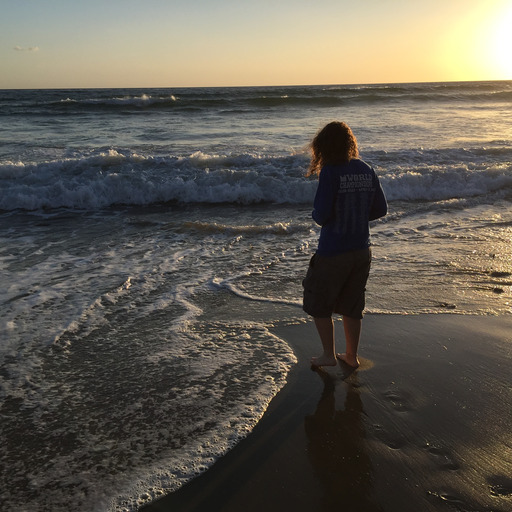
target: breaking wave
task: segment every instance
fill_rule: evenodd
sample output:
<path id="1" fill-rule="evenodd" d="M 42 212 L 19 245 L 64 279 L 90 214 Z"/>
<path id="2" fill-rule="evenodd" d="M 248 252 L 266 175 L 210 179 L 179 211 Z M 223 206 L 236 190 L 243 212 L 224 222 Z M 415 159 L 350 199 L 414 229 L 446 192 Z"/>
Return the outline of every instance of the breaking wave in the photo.
<path id="1" fill-rule="evenodd" d="M 238 155 L 208 155 L 198 152 L 187 157 L 167 156 L 145 156 L 133 152 L 112 149 L 79 158 L 74 158 L 38 163 L 8 162 L 0 165 L 0 210 L 31 210 L 61 208 L 95 210 L 116 205 L 146 205 L 169 202 L 184 203 L 220 203 L 249 204 L 264 203 L 287 204 L 311 204 L 316 188 L 316 180 L 304 177 L 308 161 L 305 154 L 282 156 L 242 154 Z M 389 200 L 416 200 L 430 201 L 481 196 L 496 192 L 507 195 L 512 194 L 512 176 L 510 162 L 510 148 L 489 149 L 481 148 L 473 151 L 463 150 L 410 151 L 391 153 L 377 152 L 367 155 L 369 160 L 376 168 Z"/>

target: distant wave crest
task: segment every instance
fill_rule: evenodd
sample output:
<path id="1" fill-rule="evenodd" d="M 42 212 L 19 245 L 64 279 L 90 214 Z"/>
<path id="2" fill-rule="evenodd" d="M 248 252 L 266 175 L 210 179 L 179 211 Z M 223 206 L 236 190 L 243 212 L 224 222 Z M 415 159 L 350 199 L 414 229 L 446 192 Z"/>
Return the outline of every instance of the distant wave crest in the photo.
<path id="1" fill-rule="evenodd" d="M 331 108 L 354 105 L 372 105 L 382 103 L 417 103 L 442 102 L 459 103 L 469 102 L 473 105 L 491 103 L 506 104 L 512 102 L 512 87 L 510 81 L 492 82 L 442 83 L 347 85 L 317 86 L 259 87 L 231 88 L 186 88 L 166 89 L 84 90 L 52 91 L 45 93 L 45 98 L 32 99 L 23 105 L 25 115 L 72 115 L 90 112 L 112 113 L 154 110 L 192 112 L 216 111 L 221 112 L 247 112 L 262 108 Z M 14 105 L 6 101 L 0 111 L 0 116 L 9 114 Z"/>

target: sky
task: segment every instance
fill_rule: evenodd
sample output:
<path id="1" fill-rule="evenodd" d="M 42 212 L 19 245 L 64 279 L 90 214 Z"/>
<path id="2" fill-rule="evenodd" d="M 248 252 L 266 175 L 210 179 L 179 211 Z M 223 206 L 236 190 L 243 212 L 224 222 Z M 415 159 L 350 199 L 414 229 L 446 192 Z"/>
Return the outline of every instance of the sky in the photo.
<path id="1" fill-rule="evenodd" d="M 497 80 L 512 80 L 512 0 L 143 0 L 0 0 L 0 88 L 180 87 L 391 83 Z"/>

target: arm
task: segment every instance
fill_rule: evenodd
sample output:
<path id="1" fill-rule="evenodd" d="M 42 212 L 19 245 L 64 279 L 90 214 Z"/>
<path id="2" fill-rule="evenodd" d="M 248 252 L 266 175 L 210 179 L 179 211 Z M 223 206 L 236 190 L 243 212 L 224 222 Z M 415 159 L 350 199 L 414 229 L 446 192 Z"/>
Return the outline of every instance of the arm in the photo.
<path id="1" fill-rule="evenodd" d="M 312 216 L 315 222 L 321 226 L 325 224 L 335 215 L 334 208 L 337 192 L 335 181 L 332 174 L 325 166 L 320 173 L 318 186 L 314 202 L 314 209 L 312 213 Z"/>
<path id="2" fill-rule="evenodd" d="M 383 217 L 387 214 L 387 203 L 385 195 L 379 181 L 377 180 L 377 189 L 374 196 L 373 202 L 370 209 L 369 216 L 370 221 Z"/>

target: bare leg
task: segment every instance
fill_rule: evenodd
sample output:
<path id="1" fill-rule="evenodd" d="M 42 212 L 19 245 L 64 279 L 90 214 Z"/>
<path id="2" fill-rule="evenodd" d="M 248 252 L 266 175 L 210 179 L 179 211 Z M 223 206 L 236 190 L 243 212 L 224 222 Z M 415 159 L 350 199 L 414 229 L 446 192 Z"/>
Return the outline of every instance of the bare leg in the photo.
<path id="1" fill-rule="evenodd" d="M 357 368 L 359 365 L 357 354 L 361 331 L 362 323 L 361 319 L 352 318 L 344 315 L 343 317 L 343 321 L 346 343 L 346 352 L 341 354 L 336 354 L 338 358 L 353 368 Z"/>
<path id="2" fill-rule="evenodd" d="M 323 353 L 320 357 L 312 358 L 310 363 L 314 366 L 336 366 L 337 364 L 335 350 L 334 327 L 333 321 L 331 317 L 325 318 L 314 317 L 314 321 L 322 343 Z"/>

